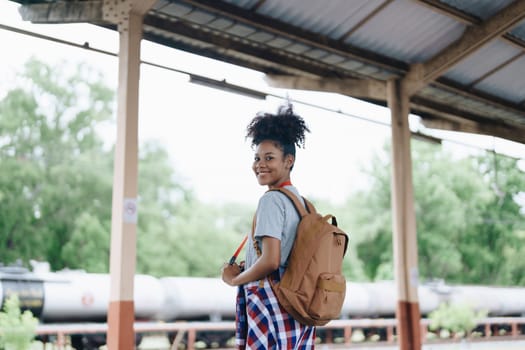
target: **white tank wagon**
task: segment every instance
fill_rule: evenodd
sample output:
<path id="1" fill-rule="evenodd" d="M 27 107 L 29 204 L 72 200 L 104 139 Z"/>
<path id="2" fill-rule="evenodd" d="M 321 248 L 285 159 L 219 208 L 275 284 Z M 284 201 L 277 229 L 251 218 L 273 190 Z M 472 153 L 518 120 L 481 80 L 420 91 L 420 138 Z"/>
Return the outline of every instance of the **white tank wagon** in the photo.
<path id="1" fill-rule="evenodd" d="M 380 281 L 371 283 L 363 283 L 347 282 L 346 297 L 342 307 L 341 318 L 370 317 L 395 317 L 397 302 L 397 287 L 393 281 Z M 426 314 L 438 307 L 442 298 L 433 291 L 431 287 L 424 285 L 418 287 L 419 303 L 421 313 Z"/>
<path id="2" fill-rule="evenodd" d="M 0 268 L 0 299 L 2 306 L 7 297 L 14 293 L 18 294 L 23 307 L 29 309 L 43 322 L 106 321 L 110 289 L 110 278 L 108 274 L 94 274 L 76 270 L 56 272 L 30 272 L 26 269 L 18 268 Z M 158 278 L 148 275 L 136 275 L 134 285 L 134 299 L 136 320 L 155 320 L 166 321 L 189 320 L 232 320 L 235 316 L 235 303 L 237 288 L 226 285 L 218 278 L 182 277 L 170 277 Z M 418 293 L 421 315 L 427 315 L 443 302 L 467 304 L 477 310 L 486 310 L 489 316 L 525 316 L 525 287 L 508 287 L 457 285 L 452 286 L 441 283 L 419 285 Z M 397 304 L 397 287 L 391 280 L 371 283 L 348 282 L 346 295 L 340 318 L 373 317 L 383 317 L 394 316 Z"/>
<path id="3" fill-rule="evenodd" d="M 110 297 L 110 276 L 106 274 L 96 274 L 72 272 L 60 272 L 48 278 L 44 284 L 45 300 L 43 314 L 45 321 L 69 321 L 106 320 Z M 135 318 L 149 320 L 164 306 L 164 290 L 159 280 L 150 275 L 136 275 L 134 279 L 134 298 Z"/>
<path id="4" fill-rule="evenodd" d="M 19 268 L 15 273 L 11 268 L 11 272 L 0 271 L 0 293 L 2 306 L 10 295 L 15 294 L 19 296 L 21 307 L 31 310 L 43 323 L 68 322 L 106 321 L 109 303 L 110 287 L 110 276 L 106 274 L 94 274 L 76 270 L 56 272 L 33 273 Z M 147 275 L 136 275 L 134 282 L 134 295 L 135 317 L 139 320 L 151 320 L 165 304 L 165 294 L 163 286 L 157 278 Z"/>
<path id="5" fill-rule="evenodd" d="M 164 289 L 166 297 L 164 306 L 155 317 L 156 319 L 169 321 L 174 320 L 210 320 L 214 321 L 227 320 L 231 320 L 235 318 L 235 307 L 237 288 L 226 285 L 221 279 L 215 278 L 183 277 L 167 277 L 159 279 Z"/>
<path id="6" fill-rule="evenodd" d="M 486 311 L 488 316 L 525 316 L 525 288 L 521 287 L 507 287 L 485 286 L 464 285 L 450 286 L 449 303 L 456 304 L 467 305 L 477 311 Z"/>
<path id="7" fill-rule="evenodd" d="M 0 267 L 0 300 L 3 306 L 7 297 L 16 292 L 24 309 L 30 309 L 42 323 L 106 322 L 110 296 L 110 276 L 106 274 L 96 274 L 79 271 L 67 271 L 53 272 L 36 270 L 32 272 L 22 268 Z M 158 278 L 148 275 L 135 275 L 134 294 L 135 316 L 137 320 L 166 322 L 199 320 L 206 321 L 233 320 L 235 316 L 235 308 L 237 288 L 226 285 L 220 278 L 178 277 L 168 277 Z M 419 304 L 422 317 L 426 317 L 442 303 L 467 304 L 477 310 L 488 310 L 488 316 L 525 316 L 525 287 L 499 287 L 491 286 L 447 285 L 441 282 L 436 283 L 421 284 L 418 289 Z M 371 283 L 348 282 L 346 294 L 341 313 L 342 319 L 359 318 L 386 318 L 395 317 L 397 302 L 397 286 L 391 280 Z M 78 334 L 71 338 L 79 350 L 87 350 L 104 344 L 105 337 L 98 338 L 89 334 Z M 226 332 L 209 331 L 211 332 L 199 332 L 199 339 L 205 341 L 232 337 Z M 91 344 L 91 348 L 84 344 Z"/>

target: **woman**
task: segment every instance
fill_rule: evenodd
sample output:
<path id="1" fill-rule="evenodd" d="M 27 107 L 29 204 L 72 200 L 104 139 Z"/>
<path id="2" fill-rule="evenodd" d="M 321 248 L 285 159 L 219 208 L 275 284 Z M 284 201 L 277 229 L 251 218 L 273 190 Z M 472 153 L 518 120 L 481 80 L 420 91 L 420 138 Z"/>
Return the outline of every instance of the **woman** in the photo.
<path id="1" fill-rule="evenodd" d="M 270 285 L 269 278 L 278 281 L 285 268 L 295 237 L 299 216 L 291 201 L 278 191 L 268 191 L 260 198 L 256 212 L 254 233 L 255 243 L 250 236 L 245 262 L 241 266 L 225 264 L 222 269 L 222 279 L 229 285 L 238 286 L 236 328 L 236 345 L 240 349 L 313 349 L 315 341 L 315 327 L 302 325 L 289 314 L 279 305 Z M 292 185 L 290 176 L 295 160 L 295 146 L 304 146 L 305 132 L 310 132 L 302 118 L 294 114 L 290 105 L 280 110 L 277 115 L 265 114 L 256 116 L 247 127 L 247 138 L 251 138 L 255 153 L 252 168 L 259 184 L 269 189 L 284 187 L 291 191 L 304 203 L 297 189 Z"/>

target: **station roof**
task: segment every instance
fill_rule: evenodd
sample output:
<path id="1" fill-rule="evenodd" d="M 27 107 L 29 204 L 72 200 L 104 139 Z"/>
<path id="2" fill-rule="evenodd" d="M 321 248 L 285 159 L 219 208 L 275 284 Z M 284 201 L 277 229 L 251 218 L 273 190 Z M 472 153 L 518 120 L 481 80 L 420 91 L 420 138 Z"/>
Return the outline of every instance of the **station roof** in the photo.
<path id="1" fill-rule="evenodd" d="M 525 0 L 351 0 L 158 0 L 144 17 L 144 39 L 181 50 L 220 60 L 266 73 L 269 81 L 274 86 L 336 92 L 382 105 L 386 105 L 386 80 L 402 78 L 410 94 L 410 112 L 419 115 L 425 127 L 485 134 L 525 143 Z M 119 1 L 83 0 L 43 1 L 19 0 L 23 19 L 38 23 L 87 22 L 116 29 L 115 25 L 108 22 L 102 7 Z"/>

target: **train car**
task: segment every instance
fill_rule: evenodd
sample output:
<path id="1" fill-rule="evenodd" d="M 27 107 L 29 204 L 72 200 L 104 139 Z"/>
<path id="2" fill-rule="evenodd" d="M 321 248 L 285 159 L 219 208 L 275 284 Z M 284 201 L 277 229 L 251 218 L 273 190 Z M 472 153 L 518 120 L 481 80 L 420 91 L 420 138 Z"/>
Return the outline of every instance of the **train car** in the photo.
<path id="1" fill-rule="evenodd" d="M 15 294 L 19 296 L 21 307 L 29 310 L 42 322 L 47 323 L 70 322 L 95 322 L 106 321 L 110 290 L 110 280 L 108 274 L 95 274 L 77 270 L 43 273 L 34 273 L 24 269 L 0 268 L 0 294 L 2 298 L 2 305 L 10 295 Z M 165 290 L 158 278 L 147 275 L 136 275 L 134 283 L 134 299 L 136 316 L 137 320 L 151 320 L 165 306 Z"/>
<path id="2" fill-rule="evenodd" d="M 22 309 L 31 311 L 43 324 L 84 322 L 106 322 L 110 291 L 110 276 L 106 274 L 97 274 L 74 270 L 66 270 L 58 272 L 52 272 L 42 271 L 32 272 L 24 268 L 10 266 L 12 267 L 0 267 L 0 292 L 2 309 L 6 299 L 14 294 L 18 295 Z M 135 316 L 137 320 L 152 320 L 164 306 L 166 293 L 160 281 L 155 277 L 147 275 L 136 275 L 134 282 L 134 294 Z M 105 334 L 78 334 L 71 337 L 72 345 L 77 349 L 95 349 L 106 343 Z"/>
<path id="3" fill-rule="evenodd" d="M 157 315 L 156 319 L 167 321 L 186 320 L 208 320 L 217 321 L 235 319 L 235 302 L 236 288 L 230 287 L 217 278 L 177 277 L 160 278 L 166 292 L 166 304 L 162 311 Z M 363 283 L 347 282 L 346 297 L 342 307 L 341 318 L 374 317 L 395 317 L 395 313 L 397 300 L 395 283 L 391 281 L 370 283 Z M 429 286 L 419 286 L 420 309 L 425 315 L 438 307 L 443 298 L 439 296 Z"/>
<path id="4" fill-rule="evenodd" d="M 486 311 L 488 317 L 499 316 L 516 316 L 520 317 L 525 316 L 525 288 L 521 287 L 478 286 L 476 285 L 462 285 L 460 286 L 449 286 L 450 290 L 448 296 L 447 301 L 452 304 L 458 304 L 467 305 L 476 311 Z"/>
<path id="5" fill-rule="evenodd" d="M 207 320 L 211 321 L 232 320 L 235 318 L 235 310 L 236 288 L 226 285 L 221 279 L 215 278 L 185 277 L 167 277 L 160 278 L 160 282 L 164 289 L 165 295 L 165 303 L 163 307 L 157 315 L 155 315 L 155 319 L 165 321 L 188 320 Z"/>
<path id="6" fill-rule="evenodd" d="M 391 317 L 395 317 L 397 301 L 397 287 L 393 281 L 379 281 L 377 282 L 363 283 L 347 282 L 346 297 L 344 301 L 341 313 L 341 318 L 352 318 L 365 317 L 370 318 L 379 317 L 384 318 Z M 420 309 L 422 314 L 427 314 L 439 306 L 441 299 L 429 286 L 421 285 L 418 289 L 420 300 Z"/>
<path id="7" fill-rule="evenodd" d="M 110 276 L 106 274 L 97 274 L 74 270 L 51 272 L 39 265 L 31 271 L 21 267 L 0 267 L 0 293 L 2 306 L 7 298 L 14 293 L 18 295 L 23 309 L 29 309 L 43 323 L 106 322 L 110 291 Z M 136 275 L 134 283 L 135 320 L 168 322 L 181 321 L 207 321 L 234 320 L 236 288 L 228 286 L 218 278 L 178 277 L 168 277 L 158 278 L 147 275 Z M 451 286 L 435 282 L 420 285 L 418 290 L 421 315 L 426 316 L 442 303 L 456 303 L 467 304 L 476 310 L 486 310 L 489 316 L 525 316 L 525 287 L 472 286 L 464 285 Z M 397 302 L 397 288 L 392 280 L 371 283 L 348 282 L 346 295 L 341 314 L 341 319 L 360 318 L 395 318 Z M 106 337 L 101 337 L 97 340 L 92 335 L 80 334 L 72 336 L 72 343 L 77 350 L 92 349 L 104 344 Z M 222 341 L 232 334 L 203 334 L 199 334 L 206 342 L 213 338 Z"/>

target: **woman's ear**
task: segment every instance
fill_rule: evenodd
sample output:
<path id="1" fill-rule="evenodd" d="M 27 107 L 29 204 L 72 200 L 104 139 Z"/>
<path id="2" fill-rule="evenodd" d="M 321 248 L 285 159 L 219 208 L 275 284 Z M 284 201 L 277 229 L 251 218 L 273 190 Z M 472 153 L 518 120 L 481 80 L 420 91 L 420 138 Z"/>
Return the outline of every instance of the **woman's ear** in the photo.
<path id="1" fill-rule="evenodd" d="M 285 161 L 286 163 L 286 169 L 291 169 L 293 167 L 295 159 L 293 155 L 289 154 L 286 157 Z"/>

